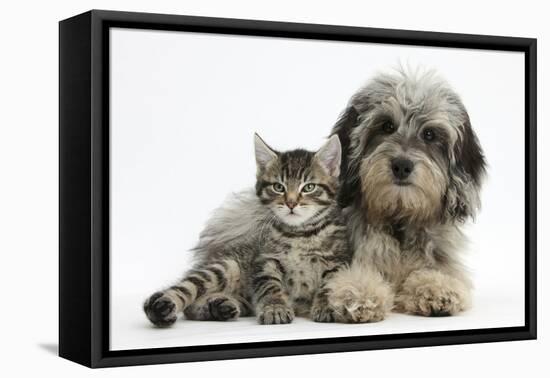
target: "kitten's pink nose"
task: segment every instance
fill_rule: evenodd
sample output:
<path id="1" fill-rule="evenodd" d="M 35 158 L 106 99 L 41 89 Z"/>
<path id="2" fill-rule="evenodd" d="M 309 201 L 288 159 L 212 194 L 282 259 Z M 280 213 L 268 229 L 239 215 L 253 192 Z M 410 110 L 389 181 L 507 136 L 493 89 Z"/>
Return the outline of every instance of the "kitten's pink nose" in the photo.
<path id="1" fill-rule="evenodd" d="M 293 201 L 287 201 L 286 204 L 288 208 L 292 210 L 293 209 L 297 206 L 297 202 Z"/>

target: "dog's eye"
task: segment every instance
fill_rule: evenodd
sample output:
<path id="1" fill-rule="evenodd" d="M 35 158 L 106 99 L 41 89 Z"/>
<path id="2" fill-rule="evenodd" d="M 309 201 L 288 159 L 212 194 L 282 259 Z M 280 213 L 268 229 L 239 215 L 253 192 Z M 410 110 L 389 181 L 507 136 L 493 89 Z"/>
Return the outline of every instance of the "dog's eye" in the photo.
<path id="1" fill-rule="evenodd" d="M 391 134 L 396 131 L 395 125 L 391 122 L 385 122 L 383 126 L 383 131 L 387 134 Z"/>
<path id="2" fill-rule="evenodd" d="M 279 193 L 283 193 L 285 190 L 284 186 L 283 185 L 279 183 L 274 183 L 272 187 L 275 192 Z"/>
<path id="3" fill-rule="evenodd" d="M 424 140 L 428 141 L 432 141 L 434 140 L 436 135 L 433 129 L 428 128 L 423 130 L 423 136 Z"/>

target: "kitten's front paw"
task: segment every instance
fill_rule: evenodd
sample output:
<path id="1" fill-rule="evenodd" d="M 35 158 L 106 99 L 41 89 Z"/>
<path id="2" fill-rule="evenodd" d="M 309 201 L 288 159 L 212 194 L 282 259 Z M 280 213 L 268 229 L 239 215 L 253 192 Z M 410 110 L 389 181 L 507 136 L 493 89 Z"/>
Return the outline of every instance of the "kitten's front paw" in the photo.
<path id="1" fill-rule="evenodd" d="M 177 307 L 173 299 L 160 292 L 156 292 L 145 301 L 143 308 L 149 320 L 155 325 L 159 327 L 167 327 L 172 325 L 177 319 Z"/>
<path id="2" fill-rule="evenodd" d="M 287 324 L 291 322 L 294 318 L 294 313 L 292 309 L 288 305 L 284 304 L 269 304 L 264 306 L 257 311 L 257 319 L 260 324 L 268 325 L 271 324 Z"/>
<path id="3" fill-rule="evenodd" d="M 337 314 L 336 313 L 334 309 L 330 307 L 326 307 L 316 306 L 314 305 L 311 310 L 310 313 L 311 319 L 316 322 L 335 322 Z"/>
<path id="4" fill-rule="evenodd" d="M 212 320 L 218 320 L 223 321 L 235 319 L 239 318 L 239 306 L 237 302 L 233 299 L 224 295 L 220 295 L 208 299 L 207 303 L 208 305 L 210 315 L 211 313 Z"/>

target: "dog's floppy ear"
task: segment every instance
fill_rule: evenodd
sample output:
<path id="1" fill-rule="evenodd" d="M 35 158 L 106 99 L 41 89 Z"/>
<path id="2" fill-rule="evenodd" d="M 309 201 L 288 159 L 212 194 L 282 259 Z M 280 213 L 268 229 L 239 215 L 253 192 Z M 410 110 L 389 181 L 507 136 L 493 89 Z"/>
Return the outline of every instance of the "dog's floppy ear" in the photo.
<path id="1" fill-rule="evenodd" d="M 481 147 L 479 141 L 472 128 L 469 117 L 465 109 L 462 118 L 464 121 L 461 134 L 456 143 L 453 150 L 454 158 L 450 168 L 450 178 L 451 182 L 446 196 L 447 206 L 447 211 L 452 218 L 463 221 L 469 217 L 473 217 L 480 206 L 479 193 L 486 170 L 486 161 Z"/>
<path id="2" fill-rule="evenodd" d="M 456 160 L 460 162 L 460 165 L 463 170 L 474 182 L 478 186 L 480 186 L 486 170 L 486 161 L 478 139 L 472 128 L 468 114 L 466 112 L 464 116 L 465 117 L 464 128 L 462 138 L 462 143 L 458 143 L 455 145 L 454 152 Z"/>
<path id="3" fill-rule="evenodd" d="M 342 149 L 342 153 L 340 173 L 340 177 L 341 187 L 339 193 L 339 204 L 344 207 L 349 205 L 354 195 L 359 189 L 356 174 L 350 170 L 349 164 L 350 142 L 350 135 L 354 127 L 356 127 L 358 122 L 358 113 L 354 106 L 348 106 L 341 115 L 332 130 L 331 135 L 338 135 Z"/>

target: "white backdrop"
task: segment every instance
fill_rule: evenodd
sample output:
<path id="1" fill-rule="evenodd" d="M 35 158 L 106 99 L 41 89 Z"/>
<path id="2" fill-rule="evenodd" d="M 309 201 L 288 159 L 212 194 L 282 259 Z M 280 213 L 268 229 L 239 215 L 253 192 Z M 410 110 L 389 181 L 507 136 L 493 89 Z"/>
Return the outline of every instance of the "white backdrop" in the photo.
<path id="1" fill-rule="evenodd" d="M 550 247 L 548 240 L 550 203 L 544 193 L 549 191 L 550 135 L 545 126 L 550 122 L 547 104 L 549 99 L 550 77 L 545 69 L 549 65 L 550 28 L 546 3 L 533 0 L 515 2 L 464 0 L 452 6 L 434 0 L 366 2 L 362 0 L 345 0 L 325 2 L 317 0 L 231 0 L 167 0 L 153 3 L 149 0 L 93 0 L 48 2 L 28 0 L 17 2 L 4 2 L 0 8 L 5 16 L 0 26 L 0 39 L 3 49 L 0 71 L 2 110 L 0 114 L 0 169 L 2 180 L 0 187 L 0 249 L 3 253 L 3 262 L 0 266 L 0 291 L 5 311 L 0 312 L 1 352 L 3 359 L 0 369 L 3 375 L 11 377 L 37 376 L 49 370 L 59 377 L 99 377 L 204 376 L 225 376 L 238 373 L 240 377 L 277 377 L 304 374 L 320 377 L 335 377 L 349 371 L 380 377 L 394 376 L 463 378 L 484 375 L 504 377 L 543 376 L 548 370 L 548 351 L 550 347 L 550 329 L 547 322 L 539 321 L 539 341 L 494 343 L 266 358 L 91 370 L 57 357 L 58 285 L 58 98 L 58 21 L 93 8 L 226 17 L 452 32 L 538 37 L 538 124 L 538 250 L 538 314 L 541 321 L 550 310 L 547 294 L 550 290 L 549 261 L 545 253 Z M 32 296 L 32 306 L 21 300 Z"/>
<path id="2" fill-rule="evenodd" d="M 111 349 L 119 349 L 322 337 L 524 325 L 524 54 L 520 53 L 404 46 L 123 29 L 113 29 L 111 36 Z M 483 208 L 475 224 L 467 228 L 471 241 L 466 258 L 473 273 L 476 288 L 474 309 L 458 317 L 438 319 L 393 315 L 383 323 L 356 326 L 322 325 L 306 321 L 275 329 L 256 325 L 252 318 L 233 323 L 178 322 L 171 331 L 153 329 L 140 308 L 143 300 L 158 289 L 174 282 L 189 267 L 190 251 L 212 210 L 221 204 L 228 193 L 254 185 L 255 171 L 252 137 L 256 131 L 271 145 L 282 150 L 302 146 L 313 150 L 319 147 L 352 94 L 377 72 L 397 67 L 398 62 L 413 67 L 434 68 L 449 81 L 463 99 L 487 156 L 489 171 L 482 197 Z"/>

